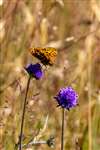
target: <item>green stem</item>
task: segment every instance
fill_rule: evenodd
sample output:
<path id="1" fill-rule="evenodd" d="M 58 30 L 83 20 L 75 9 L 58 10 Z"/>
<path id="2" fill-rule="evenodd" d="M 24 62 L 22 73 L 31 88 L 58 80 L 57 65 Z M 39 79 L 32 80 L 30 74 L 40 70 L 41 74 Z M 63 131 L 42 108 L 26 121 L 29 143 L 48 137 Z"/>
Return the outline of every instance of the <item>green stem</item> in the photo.
<path id="1" fill-rule="evenodd" d="M 30 81 L 31 77 L 30 76 L 27 83 L 27 87 L 25 95 L 24 103 L 22 116 L 21 125 L 21 129 L 19 139 L 19 150 L 22 150 L 22 139 L 23 131 L 24 121 L 25 115 L 26 105 L 28 92 Z"/>
<path id="2" fill-rule="evenodd" d="M 61 136 L 61 150 L 65 149 L 64 148 L 64 108 L 62 108 L 62 123 Z"/>

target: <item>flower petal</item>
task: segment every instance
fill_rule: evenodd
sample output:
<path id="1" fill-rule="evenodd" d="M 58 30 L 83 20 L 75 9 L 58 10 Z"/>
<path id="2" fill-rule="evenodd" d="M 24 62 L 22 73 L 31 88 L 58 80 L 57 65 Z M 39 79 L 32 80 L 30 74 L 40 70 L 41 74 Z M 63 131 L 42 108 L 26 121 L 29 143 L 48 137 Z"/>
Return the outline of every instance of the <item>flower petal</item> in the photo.
<path id="1" fill-rule="evenodd" d="M 29 64 L 25 69 L 28 73 L 29 75 L 37 79 L 38 79 L 42 78 L 43 74 L 42 68 L 40 64 L 38 63 L 34 64 Z"/>
<path id="2" fill-rule="evenodd" d="M 54 97 L 57 101 L 59 106 L 60 105 L 62 107 L 67 109 L 68 110 L 73 107 L 74 107 L 78 104 L 77 100 L 78 102 L 78 94 L 74 91 L 76 90 L 72 89 L 72 87 L 68 87 L 64 88 L 60 89 L 60 90 L 56 96 Z"/>

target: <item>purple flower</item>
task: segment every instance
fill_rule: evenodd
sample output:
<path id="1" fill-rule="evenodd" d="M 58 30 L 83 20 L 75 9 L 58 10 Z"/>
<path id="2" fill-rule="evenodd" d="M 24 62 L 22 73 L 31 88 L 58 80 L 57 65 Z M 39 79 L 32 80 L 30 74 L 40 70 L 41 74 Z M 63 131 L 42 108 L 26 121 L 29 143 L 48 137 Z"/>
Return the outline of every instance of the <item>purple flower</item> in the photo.
<path id="1" fill-rule="evenodd" d="M 31 77 L 33 77 L 37 79 L 38 81 L 38 79 L 42 78 L 43 74 L 42 68 L 40 64 L 38 63 L 34 64 L 29 64 L 25 69 Z"/>
<path id="2" fill-rule="evenodd" d="M 58 102 L 58 106 L 62 106 L 60 107 L 65 108 L 68 110 L 73 107 L 75 107 L 78 103 L 78 94 L 71 88 L 73 87 L 68 87 L 60 89 L 59 93 L 54 97 L 57 101 Z"/>

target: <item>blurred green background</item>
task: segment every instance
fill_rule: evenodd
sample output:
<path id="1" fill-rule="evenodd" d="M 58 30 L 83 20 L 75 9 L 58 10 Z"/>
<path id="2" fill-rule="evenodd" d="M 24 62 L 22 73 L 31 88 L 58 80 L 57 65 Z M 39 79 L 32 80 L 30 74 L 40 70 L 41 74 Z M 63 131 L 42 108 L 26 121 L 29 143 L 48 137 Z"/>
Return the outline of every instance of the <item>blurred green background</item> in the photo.
<path id="1" fill-rule="evenodd" d="M 53 67 L 47 67 L 44 78 L 40 81 L 32 80 L 30 86 L 25 120 L 24 133 L 24 143 L 27 143 L 31 138 L 35 138 L 39 140 L 47 140 L 52 134 L 55 138 L 55 150 L 60 150 L 61 120 L 61 109 L 55 106 L 58 105 L 53 98 L 61 87 L 64 87 L 70 85 L 79 93 L 79 106 L 65 113 L 65 150 L 100 150 L 100 0 L 0 0 L 0 150 L 13 150 L 15 145 L 18 141 L 23 103 L 28 76 L 24 70 L 24 68 L 28 63 L 32 62 L 34 63 L 39 61 L 31 55 L 28 50 L 31 47 L 53 47 L 57 48 L 58 54 L 56 62 Z M 26 150 L 48 150 L 52 149 L 45 144 L 43 145 L 34 146 Z"/>

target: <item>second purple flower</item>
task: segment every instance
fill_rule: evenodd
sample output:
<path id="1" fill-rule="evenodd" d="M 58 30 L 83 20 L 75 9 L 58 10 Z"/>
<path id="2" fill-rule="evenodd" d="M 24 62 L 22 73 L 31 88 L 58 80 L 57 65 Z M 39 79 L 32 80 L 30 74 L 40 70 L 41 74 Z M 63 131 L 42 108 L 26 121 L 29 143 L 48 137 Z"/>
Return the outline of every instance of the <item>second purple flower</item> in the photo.
<path id="1" fill-rule="evenodd" d="M 78 95 L 75 91 L 75 90 L 71 88 L 73 87 L 65 87 L 67 88 L 62 88 L 54 98 L 57 100 L 59 106 L 62 106 L 60 107 L 65 108 L 69 110 L 70 108 L 75 107 L 78 103 Z"/>

